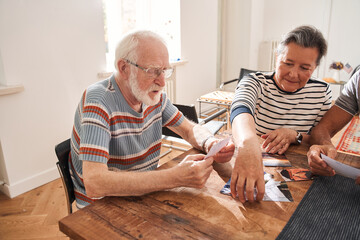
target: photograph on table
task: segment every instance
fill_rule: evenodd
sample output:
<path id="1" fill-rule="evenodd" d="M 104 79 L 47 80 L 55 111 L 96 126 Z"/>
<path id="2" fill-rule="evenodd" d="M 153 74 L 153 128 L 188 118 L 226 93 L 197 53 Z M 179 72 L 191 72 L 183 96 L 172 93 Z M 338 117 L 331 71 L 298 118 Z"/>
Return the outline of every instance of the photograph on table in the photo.
<path id="1" fill-rule="evenodd" d="M 287 169 L 277 170 L 277 171 L 282 177 L 285 181 L 299 181 L 314 180 L 313 175 L 310 170 L 301 168 L 297 169 Z"/>
<path id="2" fill-rule="evenodd" d="M 263 152 L 262 155 L 264 167 L 290 167 L 291 165 L 290 161 L 287 159 L 285 155 L 275 154 L 274 154 Z"/>

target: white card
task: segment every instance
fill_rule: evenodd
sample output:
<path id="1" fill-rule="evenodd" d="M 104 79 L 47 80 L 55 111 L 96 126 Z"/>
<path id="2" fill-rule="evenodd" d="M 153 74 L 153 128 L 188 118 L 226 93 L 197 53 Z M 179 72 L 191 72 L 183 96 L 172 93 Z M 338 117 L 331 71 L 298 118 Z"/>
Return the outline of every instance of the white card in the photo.
<path id="1" fill-rule="evenodd" d="M 360 176 L 360 169 L 355 168 L 345 164 L 339 162 L 335 160 L 330 158 L 327 156 L 323 154 L 321 154 L 321 158 L 331 167 L 334 169 L 337 174 L 354 179 L 355 179 Z"/>
<path id="2" fill-rule="evenodd" d="M 230 137 L 226 138 L 217 143 L 213 146 L 211 148 L 207 155 L 206 155 L 204 159 L 206 159 L 215 155 L 224 147 L 227 145 L 230 140 Z"/>

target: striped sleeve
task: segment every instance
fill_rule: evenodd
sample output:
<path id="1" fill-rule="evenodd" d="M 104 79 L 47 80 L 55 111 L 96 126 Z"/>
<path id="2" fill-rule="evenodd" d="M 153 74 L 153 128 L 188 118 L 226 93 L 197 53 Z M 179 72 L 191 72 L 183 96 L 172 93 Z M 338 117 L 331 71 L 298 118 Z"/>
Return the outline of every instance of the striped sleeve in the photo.
<path id="1" fill-rule="evenodd" d="M 111 136 L 110 131 L 110 118 L 109 114 L 103 104 L 96 102 L 92 102 L 92 96 L 93 92 L 84 96 L 84 105 L 82 111 L 82 117 L 81 124 L 80 137 L 79 160 L 94 161 L 96 162 L 107 163 L 109 156 L 109 144 Z"/>
<path id="2" fill-rule="evenodd" d="M 167 99 L 166 93 L 163 93 L 163 101 L 165 101 L 164 105 L 163 103 L 162 116 L 162 125 L 163 127 L 174 126 L 174 127 L 178 126 L 183 122 L 184 118 L 183 114 L 174 106 L 168 98 Z"/>
<path id="3" fill-rule="evenodd" d="M 245 112 L 249 113 L 254 116 L 259 93 L 261 91 L 260 84 L 255 77 L 255 74 L 248 74 L 250 75 L 244 77 L 239 83 L 235 91 L 235 95 L 231 106 L 231 117 L 230 115 L 231 122 L 238 115 Z"/>
<path id="4" fill-rule="evenodd" d="M 316 126 L 320 121 L 327 111 L 331 108 L 332 98 L 332 93 L 329 85 L 327 85 L 326 92 L 326 94 L 324 98 L 324 102 L 318 115 L 317 118 L 316 118 L 313 126 Z"/>

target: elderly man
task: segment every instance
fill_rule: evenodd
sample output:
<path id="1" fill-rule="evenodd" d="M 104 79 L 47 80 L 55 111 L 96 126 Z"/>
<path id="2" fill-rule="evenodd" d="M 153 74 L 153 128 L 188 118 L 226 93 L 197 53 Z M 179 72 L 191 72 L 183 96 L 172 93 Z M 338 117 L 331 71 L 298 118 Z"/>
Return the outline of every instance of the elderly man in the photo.
<path id="1" fill-rule="evenodd" d="M 165 78 L 170 77 L 173 71 L 170 65 L 167 47 L 161 37 L 151 31 L 137 31 L 124 37 L 117 47 L 115 59 L 116 72 L 110 78 L 91 85 L 83 94 L 77 109 L 71 139 L 71 156 L 70 167 L 74 183 L 77 206 L 81 208 L 104 196 L 127 196 L 142 195 L 150 192 L 174 188 L 181 186 L 199 188 L 203 187 L 213 168 L 217 165 L 223 165 L 224 169 L 231 171 L 230 165 L 226 162 L 231 159 L 234 149 L 234 144 L 230 143 L 212 158 L 205 159 L 203 154 L 189 156 L 176 166 L 167 170 L 149 171 L 156 169 L 158 165 L 161 143 L 161 127 L 166 126 L 181 136 L 195 147 L 206 152 L 218 141 L 208 130 L 187 120 L 169 100 L 162 91 L 165 84 Z"/>
<path id="2" fill-rule="evenodd" d="M 320 152 L 332 158 L 336 158 L 337 151 L 330 139 L 349 122 L 354 116 L 360 112 L 360 69 L 351 78 L 344 88 L 341 94 L 329 111 L 324 116 L 316 127 L 311 131 L 311 144 L 318 144 L 311 147 L 307 155 L 310 168 L 313 173 L 328 176 L 333 176 L 336 172 L 322 160 L 320 156 Z M 360 175 L 356 180 L 356 184 L 360 184 Z"/>

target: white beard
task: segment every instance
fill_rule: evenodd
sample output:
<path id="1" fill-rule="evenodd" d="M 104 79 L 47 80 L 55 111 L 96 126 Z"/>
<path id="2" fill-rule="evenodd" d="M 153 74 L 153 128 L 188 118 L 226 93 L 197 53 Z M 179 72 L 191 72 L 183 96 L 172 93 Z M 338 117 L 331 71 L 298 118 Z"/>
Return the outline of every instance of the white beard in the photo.
<path id="1" fill-rule="evenodd" d="M 141 102 L 146 105 L 151 106 L 155 105 L 160 101 L 162 90 L 163 88 L 158 86 L 155 84 L 151 85 L 151 87 L 147 90 L 142 90 L 140 89 L 136 75 L 136 73 L 132 72 L 129 77 L 129 82 L 130 88 L 132 93 L 139 102 Z M 154 96 L 153 100 L 149 95 L 149 93 L 153 91 L 160 91 Z"/>

